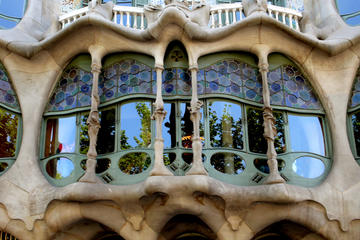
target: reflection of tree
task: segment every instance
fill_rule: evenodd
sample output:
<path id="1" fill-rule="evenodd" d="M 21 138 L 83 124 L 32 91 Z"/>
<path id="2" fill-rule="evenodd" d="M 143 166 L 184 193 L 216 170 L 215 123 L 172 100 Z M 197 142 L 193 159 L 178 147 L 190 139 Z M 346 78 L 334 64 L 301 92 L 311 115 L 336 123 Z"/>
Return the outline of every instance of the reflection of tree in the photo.
<path id="1" fill-rule="evenodd" d="M 3 109 L 0 108 L 0 158 L 3 157 L 15 157 L 16 147 L 17 130 L 18 122 L 18 117 L 15 115 L 8 112 Z"/>
<path id="2" fill-rule="evenodd" d="M 138 146 L 139 147 L 147 148 L 151 143 L 151 111 L 147 104 L 140 102 L 136 104 L 136 109 L 141 122 L 140 135 L 139 133 L 140 139 L 135 136 L 134 135 L 134 139 Z M 137 174 L 142 172 L 148 168 L 151 162 L 151 160 L 148 155 L 149 154 L 143 153 L 129 153 L 122 157 L 119 162 L 119 166 L 121 170 L 125 173 L 130 174 Z M 125 130 L 120 130 L 120 139 L 121 149 L 128 149 L 132 147 L 128 143 L 128 138 L 126 135 Z"/>
<path id="3" fill-rule="evenodd" d="M 352 116 L 352 121 L 354 132 L 354 136 L 355 140 L 356 148 L 357 155 L 360 155 L 360 112 L 358 112 L 353 115 Z"/>
<path id="4" fill-rule="evenodd" d="M 222 114 L 219 119 L 217 111 L 212 109 L 212 104 L 214 103 L 209 103 L 209 115 L 210 137 L 210 141 L 213 147 L 230 147 L 242 149 L 243 147 L 243 142 L 242 123 L 241 118 L 235 121 L 233 116 L 231 115 L 230 110 L 231 104 L 225 104 Z"/>
<path id="5" fill-rule="evenodd" d="M 258 109 L 248 108 L 247 111 L 248 135 L 250 151 L 258 153 L 266 153 L 267 149 L 267 142 L 263 135 L 264 131 L 263 122 L 263 111 Z M 283 114 L 278 112 L 274 112 L 273 114 L 275 118 L 275 126 L 277 130 L 277 134 L 275 138 L 275 142 L 274 143 L 276 152 L 281 153 L 285 152 L 284 126 Z"/>

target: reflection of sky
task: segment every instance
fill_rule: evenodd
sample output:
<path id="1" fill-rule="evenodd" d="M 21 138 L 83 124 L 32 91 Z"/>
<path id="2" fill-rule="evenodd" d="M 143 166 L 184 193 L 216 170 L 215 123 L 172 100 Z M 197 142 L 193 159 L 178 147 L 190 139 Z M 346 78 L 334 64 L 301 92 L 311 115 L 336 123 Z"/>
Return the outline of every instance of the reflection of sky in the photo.
<path id="1" fill-rule="evenodd" d="M 166 123 L 170 123 L 170 119 L 171 109 L 171 104 L 169 103 L 165 103 L 164 105 L 164 109 L 167 113 L 163 122 L 162 131 L 162 133 L 164 141 L 164 147 L 166 148 L 170 148 L 171 146 L 171 136 L 168 131 L 169 131 L 169 128 L 163 125 Z"/>
<path id="2" fill-rule="evenodd" d="M 319 117 L 303 116 L 297 116 L 289 114 L 288 116 L 289 124 L 290 135 L 291 147 L 292 151 L 299 151 L 316 153 L 321 155 L 325 155 L 324 146 L 324 141 L 322 129 L 320 123 Z"/>
<path id="3" fill-rule="evenodd" d="M 318 159 L 309 157 L 302 157 L 295 160 L 292 166 L 293 170 L 299 175 L 306 178 L 314 178 L 318 177 L 322 175 L 325 169 L 325 167 L 322 161 Z"/>
<path id="4" fill-rule="evenodd" d="M 0 0 L 0 13 L 11 17 L 16 17 L 20 18 L 23 16 L 24 10 L 24 6 L 25 0 Z"/>
<path id="5" fill-rule="evenodd" d="M 130 103 L 122 105 L 121 108 L 121 129 L 126 131 L 125 132 L 125 133 L 128 138 L 128 144 L 133 147 L 138 146 L 138 145 L 134 139 L 134 137 L 135 137 L 141 141 L 143 140 L 140 137 L 140 131 L 142 126 L 141 123 L 141 119 L 136 109 L 136 104 L 139 102 L 133 102 L 135 103 Z M 145 103 L 148 108 L 151 109 L 150 103 L 148 102 L 142 102 Z"/>
<path id="6" fill-rule="evenodd" d="M 74 152 L 75 150 L 76 127 L 76 118 L 77 117 L 73 116 L 71 117 L 63 118 L 59 118 L 59 131 L 58 138 L 59 144 L 62 143 L 63 147 L 62 152 Z"/>
<path id="7" fill-rule="evenodd" d="M 66 158 L 61 158 L 57 160 L 57 173 L 60 174 L 62 178 L 66 178 L 67 177 L 71 174 L 74 169 L 74 165 L 73 165 L 72 161 Z"/>
<path id="8" fill-rule="evenodd" d="M 341 15 L 346 14 L 353 13 L 359 11 L 360 11 L 360 1 L 358 0 L 337 0 L 339 11 Z M 360 16 L 358 16 L 348 20 L 347 23 L 351 25 L 355 25 L 360 24 Z"/>

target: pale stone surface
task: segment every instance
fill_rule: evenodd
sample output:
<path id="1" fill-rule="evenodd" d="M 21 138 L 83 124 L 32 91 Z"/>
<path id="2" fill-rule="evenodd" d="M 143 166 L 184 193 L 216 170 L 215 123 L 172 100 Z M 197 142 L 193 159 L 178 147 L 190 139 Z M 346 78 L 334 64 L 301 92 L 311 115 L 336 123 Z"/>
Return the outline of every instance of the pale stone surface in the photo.
<path id="1" fill-rule="evenodd" d="M 342 22 L 330 0 L 305 1 L 305 11 L 302 23 L 302 32 L 296 32 L 257 10 L 243 21 L 223 28 L 211 29 L 205 24 L 209 19 L 208 6 L 203 5 L 197 13 L 180 10 L 175 6 L 169 7 L 145 30 L 133 30 L 110 22 L 111 16 L 108 6 L 103 14 L 86 16 L 57 33 L 57 11 L 51 3 L 57 1 L 31 0 L 24 20 L 14 30 L 0 30 L 0 58 L 7 70 L 19 100 L 22 111 L 23 129 L 21 148 L 15 163 L 0 179 L 0 228 L 23 240 L 64 239 L 90 239 L 104 230 L 100 224 L 121 235 L 126 239 L 166 239 L 160 231 L 171 218 L 179 214 L 190 214 L 196 216 L 209 226 L 219 239 L 248 240 L 270 225 L 283 220 L 288 220 L 306 227 L 310 232 L 301 240 L 334 239 L 359 239 L 360 235 L 360 184 L 360 168 L 354 159 L 347 136 L 347 108 L 355 75 L 360 63 L 360 27 L 350 28 Z M 155 175 L 138 184 L 119 186 L 101 184 L 75 183 L 62 188 L 53 187 L 46 180 L 39 166 L 40 133 L 43 112 L 62 71 L 73 57 L 80 53 L 91 53 L 96 45 L 102 49 L 94 59 L 98 65 L 104 56 L 111 53 L 136 52 L 154 57 L 160 80 L 166 47 L 173 40 L 181 40 L 188 52 L 190 65 L 195 68 L 199 57 L 212 53 L 228 51 L 245 51 L 260 57 L 277 51 L 289 56 L 305 73 L 324 107 L 331 135 L 332 165 L 329 175 L 322 184 L 314 188 L 306 188 L 285 184 L 276 184 L 269 186 L 243 187 L 223 183 L 205 175 L 202 168 L 194 175 L 175 177 L 162 164 L 162 143 L 161 130 L 157 135 Z M 163 99 L 159 93 L 155 106 L 158 131 L 162 121 Z M 196 108 L 197 96 L 193 96 L 194 124 L 200 119 Z M 202 151 L 199 145 L 195 151 Z M 86 218 L 90 224 L 83 224 Z M 161 89 L 161 80 L 157 89 Z"/>

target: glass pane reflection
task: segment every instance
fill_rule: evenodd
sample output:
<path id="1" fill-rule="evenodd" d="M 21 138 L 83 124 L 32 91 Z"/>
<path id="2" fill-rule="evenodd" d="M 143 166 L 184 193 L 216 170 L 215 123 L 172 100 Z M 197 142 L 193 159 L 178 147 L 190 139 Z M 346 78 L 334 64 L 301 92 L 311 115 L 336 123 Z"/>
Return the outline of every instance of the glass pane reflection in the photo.
<path id="1" fill-rule="evenodd" d="M 130 174 L 128 175 L 138 174 L 146 170 L 147 170 L 151 163 L 151 159 L 149 155 L 145 153 L 141 153 L 137 152 L 138 153 L 131 153 L 127 154 L 120 159 L 119 162 L 119 167 L 123 173 Z"/>
<path id="2" fill-rule="evenodd" d="M 360 112 L 358 112 L 354 114 L 351 116 L 351 118 L 353 126 L 355 142 L 357 155 L 359 156 L 360 154 Z"/>
<path id="3" fill-rule="evenodd" d="M 164 109 L 167 113 L 163 122 L 162 133 L 164 140 L 164 147 L 167 148 L 172 148 L 176 147 L 176 120 L 175 122 L 176 116 L 176 104 L 174 103 L 165 103 L 164 105 Z"/>
<path id="4" fill-rule="evenodd" d="M 131 103 L 123 104 L 121 107 L 121 120 L 120 141 L 121 149 L 126 149 L 139 147 L 146 148 L 150 147 L 151 141 L 151 107 L 150 102 L 133 102 Z"/>
<path id="5" fill-rule="evenodd" d="M 163 158 L 163 159 L 165 166 L 167 166 L 174 162 L 176 158 L 176 154 L 174 153 L 164 153 Z"/>
<path id="6" fill-rule="evenodd" d="M 110 109 L 99 112 L 100 124 L 100 128 L 98 133 L 96 150 L 98 154 L 103 154 L 113 152 L 115 147 L 115 109 Z M 87 123 L 88 115 L 82 115 L 80 122 L 80 153 L 87 154 L 89 147 L 89 142 L 88 127 Z"/>
<path id="7" fill-rule="evenodd" d="M 74 165 L 72 161 L 70 159 L 64 158 L 55 158 L 48 161 L 48 163 L 46 165 L 46 171 L 50 177 L 54 178 L 55 179 L 62 179 L 68 177 L 72 173 L 74 169 Z"/>
<path id="8" fill-rule="evenodd" d="M 210 162 L 211 164 L 217 171 L 228 174 L 239 174 L 243 172 L 246 166 L 246 164 L 244 160 L 239 156 L 235 154 L 231 153 L 227 153 L 223 152 L 225 153 L 217 153 L 212 156 Z"/>
<path id="9" fill-rule="evenodd" d="M 301 157 L 297 159 L 293 163 L 292 167 L 294 172 L 299 175 L 306 178 L 315 178 L 320 176 L 324 173 L 325 169 L 325 165 L 324 164 L 320 159 L 309 157 Z"/>
<path id="10" fill-rule="evenodd" d="M 298 116 L 289 114 L 288 116 L 290 136 L 291 147 L 292 151 L 308 152 L 317 153 L 315 154 L 325 155 L 324 137 L 323 132 L 323 128 L 321 118 L 313 116 Z"/>
<path id="11" fill-rule="evenodd" d="M 4 162 L 1 162 L 0 165 L 0 173 L 4 171 L 5 171 L 8 166 L 8 164 Z"/>
<path id="12" fill-rule="evenodd" d="M 255 159 L 254 162 L 254 166 L 259 170 L 264 173 L 265 173 L 269 174 L 270 170 L 269 171 L 269 167 L 267 163 L 267 159 Z M 285 161 L 280 159 L 278 159 L 278 169 L 279 173 L 281 171 L 285 168 Z"/>
<path id="13" fill-rule="evenodd" d="M 10 113 L 5 110 L 0 108 L 0 158 L 10 157 L 14 157 L 16 152 L 17 131 L 18 125 L 18 119 L 17 115 Z"/>
<path id="14" fill-rule="evenodd" d="M 62 153 L 66 152 L 70 153 L 75 151 L 76 126 L 76 119 L 75 115 L 70 117 L 67 117 L 55 119 L 48 119 L 47 122 L 46 129 L 45 152 L 45 157 L 47 157 L 58 153 Z"/>
<path id="15" fill-rule="evenodd" d="M 209 115 L 210 137 L 210 142 L 213 147 L 229 147 L 241 149 L 243 148 L 243 144 L 242 117 L 241 106 L 237 104 L 223 101 L 214 101 L 209 103 Z"/>
<path id="16" fill-rule="evenodd" d="M 190 111 L 188 108 L 190 107 L 190 103 L 181 103 L 180 105 L 181 119 L 181 130 L 182 130 L 181 134 L 182 146 L 185 148 L 192 148 L 193 127 L 193 123 L 190 118 Z M 200 129 L 200 136 L 203 141 L 204 139 L 204 129 L 203 118 L 201 118 L 199 127 Z M 203 116 L 203 110 L 204 109 L 200 108 L 201 116 Z"/>

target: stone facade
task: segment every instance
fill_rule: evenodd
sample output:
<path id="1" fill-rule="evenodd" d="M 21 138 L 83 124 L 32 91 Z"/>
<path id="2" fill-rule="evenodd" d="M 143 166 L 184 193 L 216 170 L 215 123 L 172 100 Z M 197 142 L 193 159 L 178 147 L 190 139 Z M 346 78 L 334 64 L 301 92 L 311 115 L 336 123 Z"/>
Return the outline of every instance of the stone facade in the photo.
<path id="1" fill-rule="evenodd" d="M 332 0 L 305 0 L 303 17 L 300 21 L 300 31 L 296 31 L 266 15 L 266 1 L 243 1 L 247 17 L 241 21 L 222 28 L 210 28 L 202 23 L 209 21 L 209 8 L 204 4 L 203 11 L 187 10 L 179 3 L 168 3 L 144 30 L 134 30 L 115 24 L 109 20 L 109 7 L 92 2 L 90 13 L 61 30 L 58 20 L 60 9 L 57 1 L 47 0 L 30 0 L 23 20 L 12 30 L 0 30 L 0 60 L 6 69 L 19 101 L 23 126 L 20 149 L 15 162 L 0 178 L 0 229 L 22 240 L 69 239 L 80 240 L 103 239 L 105 233 L 115 233 L 126 239 L 169 240 L 186 231 L 197 231 L 209 239 L 240 240 L 263 239 L 264 234 L 277 239 L 274 234 L 287 235 L 289 239 L 316 240 L 320 239 L 349 240 L 360 239 L 360 169 L 351 150 L 347 131 L 348 106 L 356 73 L 360 65 L 360 27 L 349 27 L 341 19 Z M 155 69 L 159 79 L 164 68 L 164 57 L 168 44 L 175 40 L 180 41 L 186 48 L 192 79 L 192 88 L 196 88 L 196 75 L 199 57 L 215 52 L 236 51 L 248 52 L 257 55 L 264 82 L 267 70 L 269 54 L 276 52 L 286 55 L 298 65 L 308 78 L 323 106 L 330 131 L 330 138 L 332 167 L 323 182 L 315 187 L 302 187 L 284 183 L 277 173 L 276 153 L 271 148 L 273 141 L 273 118 L 270 106 L 265 102 L 265 136 L 270 146 L 268 154 L 269 164 L 275 173 L 266 184 L 255 186 L 235 186 L 208 176 L 201 162 L 201 144 L 197 127 L 200 120 L 199 109 L 201 103 L 195 93 L 192 97 L 191 106 L 192 121 L 195 127 L 193 143 L 194 164 L 186 176 L 174 176 L 162 163 L 163 140 L 158 130 L 155 141 L 155 161 L 152 171 L 144 181 L 130 185 L 112 185 L 102 183 L 95 174 L 96 152 L 88 152 L 87 172 L 78 182 L 62 187 L 55 187 L 47 181 L 40 167 L 40 143 L 43 114 L 55 86 L 64 69 L 72 58 L 81 53 L 90 53 L 92 60 L 92 72 L 95 80 L 101 68 L 102 58 L 110 53 L 134 52 L 152 56 L 155 60 Z M 158 83 L 153 117 L 160 129 L 164 111 L 160 82 Z M 97 118 L 97 96 L 95 91 L 92 101 L 93 120 L 89 121 L 91 134 L 95 139 L 90 144 L 95 149 Z"/>

